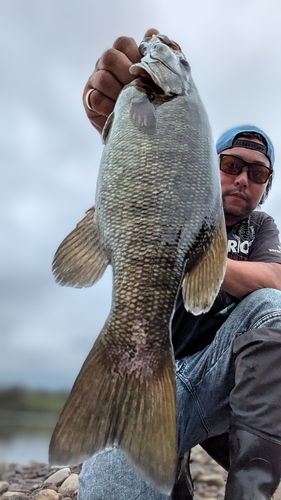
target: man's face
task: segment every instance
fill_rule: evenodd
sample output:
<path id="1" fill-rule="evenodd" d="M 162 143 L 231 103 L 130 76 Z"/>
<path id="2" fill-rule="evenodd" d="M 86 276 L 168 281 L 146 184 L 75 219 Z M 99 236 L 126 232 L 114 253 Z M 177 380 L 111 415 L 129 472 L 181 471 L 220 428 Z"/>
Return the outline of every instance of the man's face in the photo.
<path id="1" fill-rule="evenodd" d="M 250 180 L 247 173 L 248 169 L 246 166 L 239 175 L 233 175 L 220 171 L 223 205 L 225 215 L 226 225 L 232 225 L 250 215 L 252 212 L 258 205 L 266 189 L 268 181 L 264 184 L 259 184 Z M 270 168 L 270 160 L 261 152 L 240 147 L 235 147 L 223 151 L 219 154 L 228 154 L 237 156 L 248 162 L 258 162 Z M 256 140 L 252 142 L 261 142 Z"/>

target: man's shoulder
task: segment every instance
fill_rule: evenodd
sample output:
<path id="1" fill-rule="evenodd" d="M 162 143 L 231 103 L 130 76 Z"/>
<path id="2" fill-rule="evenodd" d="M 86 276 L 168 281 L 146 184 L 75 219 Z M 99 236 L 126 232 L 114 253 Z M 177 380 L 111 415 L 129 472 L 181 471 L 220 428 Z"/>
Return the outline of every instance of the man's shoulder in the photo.
<path id="1" fill-rule="evenodd" d="M 228 231 L 228 257 L 229 257 L 235 260 L 249 260 L 254 249 L 261 245 L 263 241 L 272 246 L 276 239 L 275 246 L 280 244 L 279 241 L 277 228 L 273 218 L 265 212 L 258 210 L 254 210 L 247 218 L 240 221 Z"/>
<path id="2" fill-rule="evenodd" d="M 269 222 L 274 222 L 274 220 L 272 216 L 265 212 L 260 210 L 254 210 L 250 216 L 248 217 L 249 221 L 254 223 L 258 223 L 260 224 L 268 221 Z"/>
<path id="3" fill-rule="evenodd" d="M 262 226 L 275 227 L 276 225 L 274 218 L 272 216 L 265 212 L 260 210 L 254 210 L 247 218 L 242 220 L 235 224 L 233 228 L 234 232 L 240 232 L 242 227 L 243 228 L 255 228 L 256 231 L 260 226 Z"/>

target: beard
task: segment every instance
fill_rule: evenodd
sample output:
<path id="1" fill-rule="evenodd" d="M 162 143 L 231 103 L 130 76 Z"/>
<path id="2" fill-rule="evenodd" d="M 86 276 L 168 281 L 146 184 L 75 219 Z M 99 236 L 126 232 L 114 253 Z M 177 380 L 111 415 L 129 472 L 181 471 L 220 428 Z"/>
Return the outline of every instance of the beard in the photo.
<path id="1" fill-rule="evenodd" d="M 234 190 L 228 190 L 224 192 L 222 196 L 223 204 L 223 208 L 226 219 L 231 219 L 237 222 L 246 218 L 251 214 L 256 207 L 252 205 L 250 197 L 242 191 L 236 189 Z M 242 197 L 243 203 L 238 198 L 237 202 L 239 203 L 235 204 L 235 198 L 234 193 L 240 193 Z"/>
<path id="2" fill-rule="evenodd" d="M 223 206 L 225 218 L 230 218 L 238 222 L 239 221 L 245 219 L 251 214 L 253 210 L 251 209 L 246 209 L 248 208 L 237 210 L 233 210 L 232 208 L 228 208 L 225 204 Z"/>

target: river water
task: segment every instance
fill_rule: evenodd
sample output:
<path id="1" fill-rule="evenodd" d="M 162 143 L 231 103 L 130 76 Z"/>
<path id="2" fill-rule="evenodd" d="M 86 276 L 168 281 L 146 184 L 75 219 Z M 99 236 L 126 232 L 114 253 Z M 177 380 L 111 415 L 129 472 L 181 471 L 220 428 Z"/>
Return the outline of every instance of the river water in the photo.
<path id="1" fill-rule="evenodd" d="M 24 412 L 0 411 L 0 462 L 4 461 L 10 463 L 22 463 L 32 461 L 48 463 L 48 448 L 51 435 L 58 418 L 58 414 L 38 412 Z"/>
<path id="2" fill-rule="evenodd" d="M 48 449 L 50 437 L 45 435 L 30 435 L 18 434 L 7 440 L 0 439 L 0 462 L 3 461 L 10 463 L 25 463 L 31 461 L 44 463 L 48 463 Z"/>

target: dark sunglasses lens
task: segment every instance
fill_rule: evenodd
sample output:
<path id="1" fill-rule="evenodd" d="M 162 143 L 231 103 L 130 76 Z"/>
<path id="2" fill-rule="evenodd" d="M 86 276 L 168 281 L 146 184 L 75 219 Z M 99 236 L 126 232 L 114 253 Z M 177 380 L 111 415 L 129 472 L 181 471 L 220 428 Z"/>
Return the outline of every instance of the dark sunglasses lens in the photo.
<path id="1" fill-rule="evenodd" d="M 221 156 L 220 159 L 220 168 L 222 171 L 231 175 L 239 175 L 245 165 L 244 164 L 243 160 L 240 160 L 240 159 L 230 155 L 226 156 Z"/>
<path id="2" fill-rule="evenodd" d="M 220 157 L 220 169 L 224 172 L 231 175 L 239 175 L 245 166 L 249 167 L 248 168 L 248 176 L 250 180 L 257 183 L 262 184 L 266 182 L 271 174 L 271 170 L 265 166 L 257 164 L 250 164 L 237 157 L 229 155 L 225 155 Z"/>
<path id="3" fill-rule="evenodd" d="M 248 171 L 248 175 L 250 179 L 254 182 L 262 184 L 266 182 L 268 179 L 271 172 L 270 171 L 267 167 L 260 165 L 251 165 Z"/>

